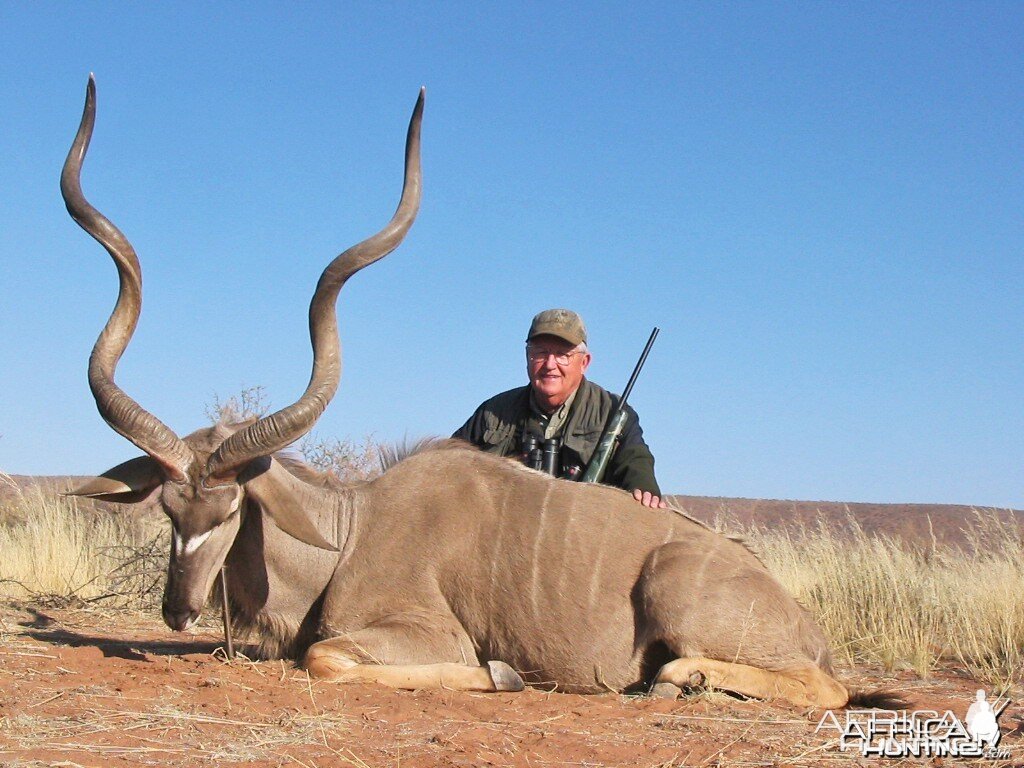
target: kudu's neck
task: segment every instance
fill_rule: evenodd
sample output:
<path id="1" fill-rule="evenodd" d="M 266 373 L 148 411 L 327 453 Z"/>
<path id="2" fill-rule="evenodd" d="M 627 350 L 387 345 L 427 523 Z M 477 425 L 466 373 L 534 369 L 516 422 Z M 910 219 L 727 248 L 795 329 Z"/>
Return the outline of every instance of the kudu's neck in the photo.
<path id="1" fill-rule="evenodd" d="M 293 475 L 275 460 L 259 482 L 272 484 L 276 493 L 287 493 L 305 512 L 323 536 L 341 552 L 326 551 L 298 541 L 274 525 L 272 511 L 262 510 L 253 493 L 247 493 L 246 508 L 240 531 L 226 561 L 229 597 L 237 626 L 257 643 L 257 655 L 263 658 L 298 657 L 316 638 L 323 594 L 347 548 L 354 517 L 352 492 L 314 486 Z"/>

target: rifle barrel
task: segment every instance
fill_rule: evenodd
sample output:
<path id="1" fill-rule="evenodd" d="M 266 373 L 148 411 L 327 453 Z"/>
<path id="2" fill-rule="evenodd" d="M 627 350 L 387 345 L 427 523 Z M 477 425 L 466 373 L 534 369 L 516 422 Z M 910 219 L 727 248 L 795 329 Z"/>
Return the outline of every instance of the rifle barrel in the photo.
<path id="1" fill-rule="evenodd" d="M 645 347 L 631 375 L 620 400 L 620 407 L 625 405 L 627 399 L 643 366 L 657 336 L 660 332 L 660 328 L 654 327 Z"/>

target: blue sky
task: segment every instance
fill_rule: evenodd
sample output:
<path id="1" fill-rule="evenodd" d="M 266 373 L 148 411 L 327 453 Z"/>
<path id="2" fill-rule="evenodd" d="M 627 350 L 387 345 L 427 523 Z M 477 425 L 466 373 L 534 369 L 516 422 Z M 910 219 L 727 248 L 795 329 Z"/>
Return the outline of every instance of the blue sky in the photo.
<path id="1" fill-rule="evenodd" d="M 118 370 L 118 381 L 138 402 L 183 434 L 204 424 L 206 404 L 260 384 L 275 408 L 295 400 L 309 377 L 306 307 L 320 271 L 336 253 L 381 227 L 400 193 L 403 133 L 418 90 L 425 84 L 424 205 L 404 246 L 348 283 L 338 302 L 345 366 L 339 394 L 315 430 L 321 437 L 390 440 L 451 432 L 486 396 L 525 382 L 522 342 L 531 315 L 552 305 L 576 308 L 588 322 L 594 356 L 591 378 L 620 390 L 652 326 L 663 330 L 633 395 L 666 491 L 701 495 L 883 502 L 940 502 L 1024 508 L 1024 214 L 1024 7 L 1018 3 L 737 3 L 589 4 L 385 3 L 226 4 L 18 3 L 0 0 L 0 263 L 0 470 L 12 473 L 95 473 L 136 453 L 98 417 L 85 380 L 88 354 L 116 296 L 116 275 L 108 255 L 68 218 L 59 195 L 58 174 L 79 119 L 88 73 L 98 84 L 98 125 L 83 174 L 84 191 L 130 238 L 142 260 L 146 297 L 140 327 Z"/>

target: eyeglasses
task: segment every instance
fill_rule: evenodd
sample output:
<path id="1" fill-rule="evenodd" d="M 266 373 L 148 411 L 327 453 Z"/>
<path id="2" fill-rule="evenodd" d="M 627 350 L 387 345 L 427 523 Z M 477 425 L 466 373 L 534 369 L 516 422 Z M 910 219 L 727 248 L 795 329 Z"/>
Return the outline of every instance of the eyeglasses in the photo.
<path id="1" fill-rule="evenodd" d="M 532 362 L 540 362 L 545 361 L 552 355 L 557 365 L 564 366 L 569 365 L 573 357 L 585 353 L 581 350 L 573 350 L 565 353 L 538 347 L 527 346 L 527 357 Z"/>

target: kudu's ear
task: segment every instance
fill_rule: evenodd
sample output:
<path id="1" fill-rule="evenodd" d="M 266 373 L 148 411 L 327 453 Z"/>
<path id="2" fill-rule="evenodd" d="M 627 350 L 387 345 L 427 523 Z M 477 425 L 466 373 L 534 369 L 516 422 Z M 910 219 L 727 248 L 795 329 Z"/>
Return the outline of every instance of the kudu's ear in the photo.
<path id="1" fill-rule="evenodd" d="M 287 480 L 291 477 L 287 471 L 274 461 L 265 458 L 250 463 L 237 480 L 243 484 L 247 495 L 254 499 L 280 529 L 300 542 L 325 550 L 337 552 L 338 548 L 325 539 L 307 515 L 300 501 L 292 491 Z"/>
<path id="2" fill-rule="evenodd" d="M 66 496 L 83 496 L 105 501 L 121 503 L 136 503 L 145 499 L 155 489 L 162 484 L 164 479 L 159 464 L 148 456 L 141 456 L 118 465 L 78 487 L 65 493 Z"/>

